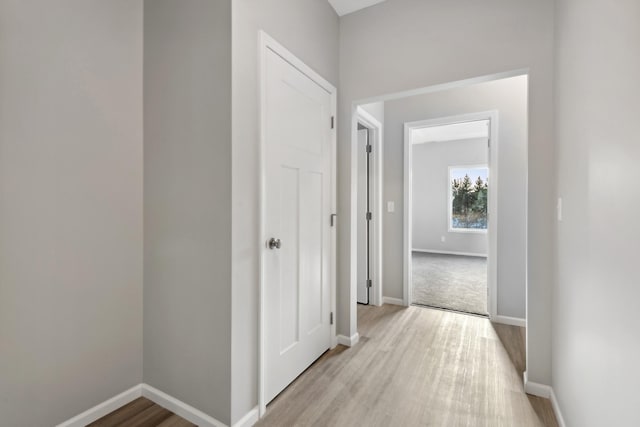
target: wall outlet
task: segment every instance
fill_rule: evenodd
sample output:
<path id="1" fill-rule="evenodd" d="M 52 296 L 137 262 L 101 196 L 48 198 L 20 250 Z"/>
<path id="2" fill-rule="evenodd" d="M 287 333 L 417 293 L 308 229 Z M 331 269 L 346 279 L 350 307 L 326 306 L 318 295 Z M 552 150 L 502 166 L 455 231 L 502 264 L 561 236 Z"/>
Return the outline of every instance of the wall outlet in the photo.
<path id="1" fill-rule="evenodd" d="M 441 241 L 443 244 L 446 240 L 446 237 L 445 236 L 441 236 Z"/>
<path id="2" fill-rule="evenodd" d="M 387 211 L 388 213 L 392 213 L 395 212 L 395 203 L 392 201 L 388 201 L 387 204 Z"/>

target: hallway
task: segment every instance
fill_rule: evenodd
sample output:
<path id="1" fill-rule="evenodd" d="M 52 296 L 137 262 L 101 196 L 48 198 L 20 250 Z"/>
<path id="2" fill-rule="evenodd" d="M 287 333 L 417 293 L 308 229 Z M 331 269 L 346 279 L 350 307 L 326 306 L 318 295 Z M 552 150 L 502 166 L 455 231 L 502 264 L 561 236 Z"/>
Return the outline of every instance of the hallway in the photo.
<path id="1" fill-rule="evenodd" d="M 351 349 L 341 346 L 326 353 L 268 406 L 266 416 L 256 425 L 261 426 L 293 425 L 376 426 L 456 426 L 460 425 L 489 426 L 557 426 L 548 400 L 526 395 L 523 390 L 522 377 L 523 360 L 511 361 L 524 356 L 524 335 L 521 328 L 502 325 L 493 326 L 487 319 L 427 308 L 385 305 L 381 307 L 358 306 L 360 342 Z M 500 337 L 509 337 L 509 353 L 501 342 Z"/>

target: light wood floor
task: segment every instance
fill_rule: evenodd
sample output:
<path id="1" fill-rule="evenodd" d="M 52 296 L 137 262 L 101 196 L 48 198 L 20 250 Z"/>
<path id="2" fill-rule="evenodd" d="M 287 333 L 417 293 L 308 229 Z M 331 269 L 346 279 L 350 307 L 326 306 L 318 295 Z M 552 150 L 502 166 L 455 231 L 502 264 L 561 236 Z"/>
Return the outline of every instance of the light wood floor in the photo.
<path id="1" fill-rule="evenodd" d="M 360 342 L 351 349 L 341 346 L 326 353 L 285 390 L 268 406 L 266 415 L 256 426 L 492 426 L 557 426 L 548 400 L 528 396 L 523 392 L 522 373 L 524 366 L 524 328 L 492 324 L 484 318 L 419 307 L 402 307 L 387 305 L 382 307 L 358 306 Z"/>
<path id="2" fill-rule="evenodd" d="M 195 425 L 187 421 L 168 410 L 143 397 L 141 397 L 133 401 L 89 425 L 92 427 L 160 427 L 196 427 Z"/>

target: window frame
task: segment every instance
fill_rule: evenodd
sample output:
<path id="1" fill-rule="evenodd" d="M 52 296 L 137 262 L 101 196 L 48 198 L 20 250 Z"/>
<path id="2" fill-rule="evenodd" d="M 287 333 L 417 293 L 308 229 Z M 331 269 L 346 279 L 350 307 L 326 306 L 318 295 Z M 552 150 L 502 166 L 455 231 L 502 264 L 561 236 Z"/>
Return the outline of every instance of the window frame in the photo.
<path id="1" fill-rule="evenodd" d="M 484 164 L 456 165 L 448 165 L 447 186 L 448 201 L 447 208 L 447 226 L 448 232 L 453 233 L 480 234 L 487 234 L 489 227 L 488 215 L 489 215 L 489 189 L 487 196 L 487 228 L 482 229 L 468 228 L 456 228 L 452 227 L 452 209 L 453 197 L 451 189 L 452 181 L 451 171 L 455 169 L 487 169 L 487 181 L 490 177 L 490 172 L 489 163 Z"/>

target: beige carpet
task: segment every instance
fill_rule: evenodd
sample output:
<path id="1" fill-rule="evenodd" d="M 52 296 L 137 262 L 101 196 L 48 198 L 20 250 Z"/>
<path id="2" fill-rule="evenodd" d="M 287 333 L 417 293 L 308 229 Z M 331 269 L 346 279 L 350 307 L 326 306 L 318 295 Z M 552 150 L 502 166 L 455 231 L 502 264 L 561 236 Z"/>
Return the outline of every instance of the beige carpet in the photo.
<path id="1" fill-rule="evenodd" d="M 413 252 L 412 256 L 413 282 L 412 303 L 417 304 L 475 314 L 487 315 L 487 265 L 486 258 Z"/>

